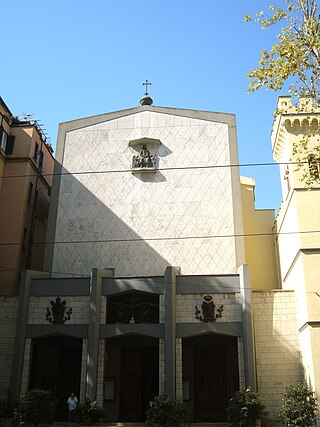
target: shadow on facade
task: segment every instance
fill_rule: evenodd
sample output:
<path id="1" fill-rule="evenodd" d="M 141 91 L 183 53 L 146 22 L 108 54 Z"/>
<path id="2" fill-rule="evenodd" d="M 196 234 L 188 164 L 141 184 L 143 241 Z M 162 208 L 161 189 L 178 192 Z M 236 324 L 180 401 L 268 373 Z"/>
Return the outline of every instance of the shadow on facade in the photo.
<path id="1" fill-rule="evenodd" d="M 53 276 L 59 277 L 82 276 L 89 276 L 92 268 L 112 268 L 117 276 L 145 276 L 162 274 L 167 266 L 173 263 L 166 259 L 150 244 L 144 239 L 154 239 L 155 233 L 159 235 L 159 227 L 165 229 L 168 225 L 162 215 L 159 215 L 159 207 L 154 203 L 151 190 L 147 198 L 135 190 L 129 200 L 124 199 L 120 189 L 114 185 L 110 186 L 110 176 L 101 174 L 81 174 L 76 177 L 64 169 L 62 175 L 56 177 L 53 189 L 51 209 L 49 219 L 49 228 L 46 249 L 46 271 L 52 271 Z M 109 201 L 118 209 L 118 215 L 105 205 L 104 199 Z M 149 174 L 142 174 L 139 178 L 144 182 L 151 182 Z M 121 213 L 131 222 L 131 226 L 121 219 Z M 168 247 L 175 247 L 177 243 L 168 243 Z M 161 242 L 160 247 L 163 253 L 165 244 Z M 147 227 L 146 218 L 153 226 Z M 153 177 L 152 182 L 159 181 Z M 122 175 L 122 179 L 126 180 L 126 176 Z M 129 171 L 123 173 L 132 175 Z M 62 170 L 60 165 L 57 170 Z M 58 196 L 59 187 L 61 191 Z"/>

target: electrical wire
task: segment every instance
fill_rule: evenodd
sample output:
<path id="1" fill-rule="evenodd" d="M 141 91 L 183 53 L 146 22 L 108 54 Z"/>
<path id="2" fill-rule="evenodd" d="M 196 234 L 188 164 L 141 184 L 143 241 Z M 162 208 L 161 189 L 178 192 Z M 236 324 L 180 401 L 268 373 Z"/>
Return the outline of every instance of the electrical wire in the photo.
<path id="1" fill-rule="evenodd" d="M 86 244 L 99 243 L 138 242 L 161 241 L 171 241 L 194 240 L 206 239 L 225 238 L 254 237 L 270 236 L 277 237 L 280 235 L 286 235 L 307 234 L 320 233 L 320 230 L 307 230 L 305 231 L 296 231 L 273 233 L 258 233 L 214 235 L 196 236 L 165 237 L 140 238 L 116 239 L 88 240 L 80 240 L 58 241 L 47 241 L 33 242 L 33 245 L 51 245 L 74 244 Z M 21 242 L 9 242 L 5 243 L 1 242 L 0 246 L 16 246 L 21 244 Z"/>
<path id="2" fill-rule="evenodd" d="M 228 168 L 238 167 L 242 168 L 247 167 L 275 166 L 284 165 L 294 165 L 309 164 L 308 160 L 304 162 L 300 161 L 298 162 L 281 162 L 277 163 L 273 162 L 257 163 L 230 164 L 194 166 L 185 166 L 167 167 L 159 168 L 155 169 L 155 172 L 160 171 L 187 170 L 209 169 Z M 71 176 L 86 175 L 105 174 L 128 173 L 132 173 L 132 169 L 116 169 L 114 170 L 90 171 L 69 172 L 69 171 L 57 173 L 42 173 L 41 176 L 43 177 L 62 176 L 66 176 L 73 175 Z M 35 177 L 35 174 L 22 174 L 20 175 L 13 175 L 3 176 L 2 179 L 21 178 Z"/>

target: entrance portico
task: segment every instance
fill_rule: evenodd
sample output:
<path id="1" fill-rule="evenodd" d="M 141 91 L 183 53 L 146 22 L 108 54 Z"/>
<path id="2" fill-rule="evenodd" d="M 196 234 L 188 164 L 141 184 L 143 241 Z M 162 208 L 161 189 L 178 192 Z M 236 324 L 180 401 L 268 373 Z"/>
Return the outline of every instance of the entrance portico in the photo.
<path id="1" fill-rule="evenodd" d="M 22 300 L 27 302 L 25 335 L 20 340 L 32 339 L 33 351 L 29 373 L 28 386 L 54 387 L 49 379 L 59 375 L 60 363 L 51 365 L 48 369 L 41 363 L 41 379 L 34 369 L 54 340 L 58 340 L 60 349 L 65 347 L 63 343 L 68 341 L 67 350 L 60 351 L 61 355 L 72 352 L 76 355 L 78 369 L 77 384 L 71 385 L 82 399 L 86 397 L 97 400 L 106 410 L 106 421 L 142 422 L 149 402 L 157 394 L 166 393 L 173 397 L 184 399 L 189 409 L 190 422 L 223 422 L 225 418 L 225 409 L 228 400 L 240 386 L 251 385 L 249 377 L 254 378 L 254 368 L 245 362 L 253 351 L 253 338 L 247 323 L 251 313 L 246 311 L 246 293 L 240 289 L 250 287 L 245 268 L 239 270 L 239 274 L 219 276 L 215 275 L 183 276 L 176 267 L 168 267 L 163 277 L 119 278 L 100 270 L 94 270 L 90 280 L 30 279 L 29 293 Z M 63 322 L 55 322 L 49 306 L 53 304 L 63 304 L 70 316 L 60 316 Z M 63 401 L 67 392 L 59 389 Z M 20 394 L 21 388 L 20 383 L 15 393 Z M 23 370 L 23 362 L 15 368 Z M 28 372 L 26 364 L 23 372 Z M 66 341 L 63 335 L 71 338 Z"/>

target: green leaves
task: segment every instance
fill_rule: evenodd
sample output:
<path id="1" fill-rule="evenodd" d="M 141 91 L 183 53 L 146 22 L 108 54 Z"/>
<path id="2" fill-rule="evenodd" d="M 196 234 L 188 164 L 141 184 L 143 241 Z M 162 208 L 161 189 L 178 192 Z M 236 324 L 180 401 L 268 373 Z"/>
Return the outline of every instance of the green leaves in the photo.
<path id="1" fill-rule="evenodd" d="M 308 130 L 297 142 L 293 144 L 292 151 L 292 161 L 297 163 L 296 171 L 300 171 L 300 179 L 304 184 L 305 188 L 310 190 L 315 186 L 320 184 L 320 127 L 316 125 Z"/>
<path id="2" fill-rule="evenodd" d="M 104 417 L 105 413 L 105 412 L 104 408 L 100 407 L 97 401 L 86 398 L 84 403 L 80 405 L 79 405 L 78 409 L 79 413 L 82 418 L 88 418 L 93 422 L 98 421 L 99 419 Z"/>
<path id="3" fill-rule="evenodd" d="M 40 423 L 45 423 L 52 424 L 54 418 L 55 408 L 55 402 L 50 391 L 43 390 L 39 389 L 35 389 L 27 392 L 22 396 L 21 396 L 19 400 L 16 414 L 17 418 L 20 423 L 33 423 L 35 426 Z"/>
<path id="4" fill-rule="evenodd" d="M 281 8 L 274 4 L 270 5 L 266 11 L 259 12 L 254 20 L 264 29 L 282 22 L 283 26 L 276 37 L 276 41 L 269 50 L 262 50 L 258 66 L 248 73 L 249 83 L 248 92 L 255 92 L 263 87 L 267 90 L 279 91 L 287 84 L 287 89 L 291 96 L 298 98 L 307 96 L 311 97 L 315 106 L 320 106 L 320 32 L 319 9 L 315 0 L 286 0 L 286 8 Z M 305 132 L 293 148 L 293 161 L 300 162 L 297 168 L 300 172 L 300 178 L 308 190 L 320 183 L 319 173 L 320 143 L 319 139 L 320 129 L 318 125 Z M 244 19 L 248 21 L 252 19 Z"/>
<path id="5" fill-rule="evenodd" d="M 229 423 L 231 427 L 252 427 L 256 425 L 256 421 L 260 419 L 266 413 L 264 412 L 265 406 L 261 402 L 258 393 L 254 391 L 249 387 L 249 388 L 238 391 L 232 399 L 230 399 L 228 407 L 226 411 L 227 413 Z"/>
<path id="6" fill-rule="evenodd" d="M 148 426 L 153 427 L 177 427 L 184 422 L 186 411 L 184 403 L 180 400 L 174 399 L 165 394 L 157 396 L 150 402 L 149 408 L 147 411 L 147 422 Z"/>
<path id="7" fill-rule="evenodd" d="M 316 419 L 317 411 L 317 402 L 314 394 L 306 383 L 302 383 L 294 386 L 292 385 L 286 388 L 284 392 L 280 409 L 279 416 L 286 427 L 309 427 L 313 426 Z"/>
<path id="8" fill-rule="evenodd" d="M 254 20 L 264 29 L 282 22 L 285 23 L 277 37 L 277 42 L 273 44 L 269 51 L 263 50 L 259 62 L 260 65 L 247 74 L 250 80 L 248 91 L 253 92 L 263 87 L 276 91 L 282 89 L 286 82 L 293 77 L 296 80 L 289 87 L 293 95 L 311 95 L 317 104 L 320 98 L 320 28 L 318 7 L 315 0 L 298 0 L 292 1 L 286 0 L 288 6 L 284 9 L 274 4 L 269 5 L 267 12 L 261 11 L 257 14 Z M 247 23 L 252 20 L 247 14 L 244 19 Z"/>

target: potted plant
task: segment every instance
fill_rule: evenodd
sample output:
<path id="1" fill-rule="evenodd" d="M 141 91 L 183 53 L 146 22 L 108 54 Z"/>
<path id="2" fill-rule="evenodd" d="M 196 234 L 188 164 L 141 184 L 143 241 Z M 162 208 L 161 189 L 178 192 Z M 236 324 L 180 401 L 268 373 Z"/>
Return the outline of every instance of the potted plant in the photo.
<path id="1" fill-rule="evenodd" d="M 286 427 L 310 427 L 314 425 L 317 415 L 317 400 L 314 394 L 306 383 L 302 383 L 295 385 L 291 385 L 285 389 L 280 407 L 279 416 L 281 420 Z"/>
<path id="2" fill-rule="evenodd" d="M 177 427 L 184 422 L 186 411 L 184 403 L 180 400 L 172 398 L 165 394 L 157 396 L 150 402 L 149 407 L 146 413 L 147 419 L 146 417 L 147 424 L 151 427 Z"/>
<path id="3" fill-rule="evenodd" d="M 39 423 L 43 423 L 52 424 L 53 422 L 55 411 L 55 406 L 56 406 L 50 391 L 38 389 L 28 391 L 19 398 L 18 403 L 16 410 L 16 416 L 17 420 L 21 423 L 32 423 L 36 427 Z"/>
<path id="4" fill-rule="evenodd" d="M 7 398 L 0 398 L 0 426 L 3 427 L 11 425 L 12 427 L 13 423 L 13 409 L 10 403 L 9 397 L 5 397 Z"/>
<path id="5" fill-rule="evenodd" d="M 250 387 L 239 391 L 230 399 L 228 407 L 226 410 L 229 423 L 231 427 L 254 427 L 259 419 L 260 420 L 262 416 L 266 414 L 264 410 L 265 406 L 261 402 L 258 393 L 253 391 Z"/>
<path id="6" fill-rule="evenodd" d="M 104 417 L 105 413 L 105 409 L 100 406 L 99 406 L 97 401 L 86 398 L 84 404 L 79 405 L 78 410 L 80 417 L 83 421 L 90 421 L 88 422 L 93 423 L 97 422 Z"/>

